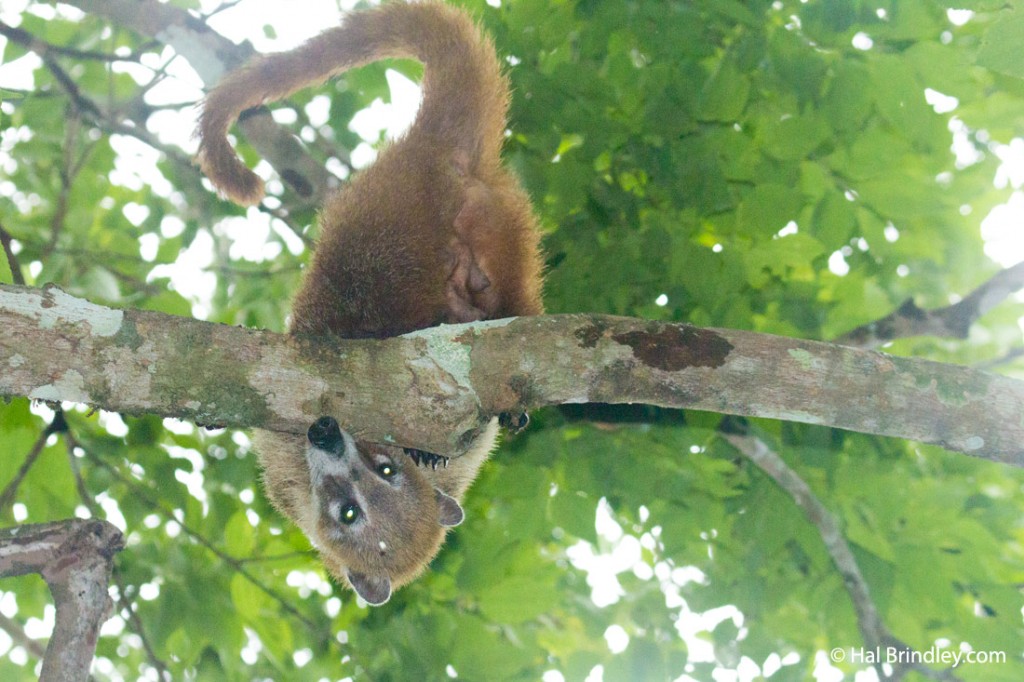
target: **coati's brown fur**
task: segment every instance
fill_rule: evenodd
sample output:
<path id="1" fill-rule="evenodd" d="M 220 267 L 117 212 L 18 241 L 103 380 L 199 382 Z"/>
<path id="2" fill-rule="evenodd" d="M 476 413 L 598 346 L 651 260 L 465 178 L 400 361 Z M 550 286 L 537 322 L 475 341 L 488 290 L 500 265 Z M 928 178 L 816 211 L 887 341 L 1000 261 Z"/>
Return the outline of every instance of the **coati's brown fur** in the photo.
<path id="1" fill-rule="evenodd" d="M 542 313 L 539 232 L 525 192 L 499 161 L 510 91 L 492 44 L 463 11 L 430 1 L 392 4 L 347 16 L 341 26 L 328 30 L 292 51 L 261 57 L 228 76 L 208 95 L 199 122 L 200 165 L 217 188 L 242 205 L 257 203 L 263 196 L 263 182 L 239 161 L 225 135 L 242 110 L 284 97 L 353 67 L 386 57 L 415 57 L 425 64 L 422 106 L 409 132 L 381 152 L 376 162 L 326 201 L 320 217 L 321 238 L 293 305 L 292 334 L 381 338 L 440 324 Z M 447 527 L 462 521 L 458 502 L 496 441 L 497 427 L 494 419 L 466 454 L 436 468 L 418 465 L 402 448 L 353 440 L 327 416 L 311 426 L 307 437 L 258 430 L 254 435 L 270 500 L 310 536 L 332 574 L 351 585 L 368 603 L 384 603 L 394 589 L 417 576 L 436 553 Z"/>

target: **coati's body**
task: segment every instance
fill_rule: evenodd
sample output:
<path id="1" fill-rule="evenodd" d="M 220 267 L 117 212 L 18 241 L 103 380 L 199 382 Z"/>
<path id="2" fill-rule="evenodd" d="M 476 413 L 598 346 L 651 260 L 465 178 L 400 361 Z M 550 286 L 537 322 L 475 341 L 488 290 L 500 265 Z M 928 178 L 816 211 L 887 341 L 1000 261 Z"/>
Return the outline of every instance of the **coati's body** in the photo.
<path id="1" fill-rule="evenodd" d="M 226 77 L 207 97 L 200 122 L 200 164 L 218 189 L 243 205 L 258 202 L 263 196 L 262 182 L 238 160 L 226 139 L 227 130 L 242 110 L 282 97 L 352 67 L 386 57 L 414 57 L 424 62 L 423 104 L 408 134 L 382 151 L 376 162 L 326 201 L 321 214 L 321 238 L 293 305 L 291 332 L 296 334 L 358 338 L 392 336 L 438 324 L 542 313 L 539 233 L 525 193 L 499 162 L 509 93 L 492 45 L 462 11 L 433 2 L 391 4 L 347 16 L 342 26 L 324 32 L 293 51 L 262 57 Z M 418 466 L 402 448 L 356 441 L 322 419 L 311 427 L 308 436 L 261 431 L 254 433 L 269 496 L 275 505 L 298 524 L 317 545 L 327 568 L 371 603 L 385 602 L 392 590 L 416 576 L 435 555 L 447 527 L 462 520 L 459 500 L 496 441 L 497 427 L 494 420 L 466 453 L 438 467 Z M 331 515 L 346 509 L 346 519 Z"/>

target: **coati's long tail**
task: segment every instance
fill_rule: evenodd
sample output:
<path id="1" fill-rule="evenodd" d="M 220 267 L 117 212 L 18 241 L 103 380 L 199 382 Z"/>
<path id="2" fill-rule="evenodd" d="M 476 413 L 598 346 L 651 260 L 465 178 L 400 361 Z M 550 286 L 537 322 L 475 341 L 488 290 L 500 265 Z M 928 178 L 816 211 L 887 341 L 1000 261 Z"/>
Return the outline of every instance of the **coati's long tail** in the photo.
<path id="1" fill-rule="evenodd" d="M 341 26 L 328 30 L 291 51 L 259 57 L 221 81 L 205 100 L 197 131 L 200 140 L 199 161 L 203 171 L 222 192 L 243 206 L 258 203 L 264 195 L 263 181 L 241 162 L 226 139 L 227 131 L 243 110 L 282 98 L 353 67 L 388 57 L 413 57 L 425 63 L 422 105 L 410 134 L 438 136 L 437 142 L 446 148 L 463 152 L 471 170 L 480 160 L 497 162 L 502 142 L 509 96 L 508 87 L 491 43 L 464 12 L 433 1 L 406 3 L 396 3 L 348 15 Z"/>

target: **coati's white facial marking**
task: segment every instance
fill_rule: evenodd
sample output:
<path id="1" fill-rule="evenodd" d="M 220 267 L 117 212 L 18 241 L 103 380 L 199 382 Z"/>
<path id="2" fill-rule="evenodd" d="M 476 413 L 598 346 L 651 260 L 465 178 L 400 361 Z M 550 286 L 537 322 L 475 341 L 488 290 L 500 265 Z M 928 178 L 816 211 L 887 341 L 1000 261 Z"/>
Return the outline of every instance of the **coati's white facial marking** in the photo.
<path id="1" fill-rule="evenodd" d="M 356 443 L 349 434 L 341 430 L 336 420 L 330 417 L 322 417 L 310 427 L 307 434 L 309 445 L 306 455 L 310 470 L 311 481 L 315 489 L 329 475 L 347 475 L 350 471 L 353 460 L 358 454 Z"/>
<path id="2" fill-rule="evenodd" d="M 355 486 L 345 484 L 353 480 L 353 465 L 358 461 L 358 452 L 356 444 L 349 434 L 341 430 L 336 420 L 329 417 L 322 417 L 309 428 L 306 458 L 309 466 L 313 508 L 319 513 L 325 505 L 329 517 L 338 523 L 351 526 L 360 521 L 365 504 Z"/>

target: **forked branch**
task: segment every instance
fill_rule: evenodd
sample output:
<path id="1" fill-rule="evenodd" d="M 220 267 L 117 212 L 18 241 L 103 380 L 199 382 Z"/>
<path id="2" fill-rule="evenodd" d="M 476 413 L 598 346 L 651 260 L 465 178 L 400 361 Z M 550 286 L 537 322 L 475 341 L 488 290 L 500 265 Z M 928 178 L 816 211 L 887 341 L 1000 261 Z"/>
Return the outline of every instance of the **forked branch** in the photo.
<path id="1" fill-rule="evenodd" d="M 117 528 L 103 520 L 72 519 L 53 523 L 18 526 L 0 531 L 0 577 L 10 577 L 32 573 L 39 573 L 48 584 L 57 609 L 54 630 L 46 649 L 40 680 L 46 682 L 87 680 L 101 624 L 109 617 L 112 603 L 108 594 L 113 556 L 124 547 L 123 536 Z"/>

